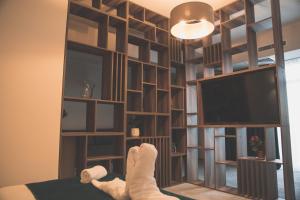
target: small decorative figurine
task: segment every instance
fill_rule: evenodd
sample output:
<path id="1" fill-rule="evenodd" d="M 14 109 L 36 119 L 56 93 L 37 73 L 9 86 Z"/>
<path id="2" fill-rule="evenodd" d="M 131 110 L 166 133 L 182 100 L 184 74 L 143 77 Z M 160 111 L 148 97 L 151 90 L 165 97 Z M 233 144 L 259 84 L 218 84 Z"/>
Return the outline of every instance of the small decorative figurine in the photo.
<path id="1" fill-rule="evenodd" d="M 84 81 L 83 86 L 82 97 L 85 98 L 90 98 L 94 95 L 93 94 L 94 85 L 93 85 L 87 81 Z"/>
<path id="2" fill-rule="evenodd" d="M 134 137 L 139 137 L 140 135 L 140 129 L 138 128 L 132 128 L 131 131 L 131 136 Z"/>

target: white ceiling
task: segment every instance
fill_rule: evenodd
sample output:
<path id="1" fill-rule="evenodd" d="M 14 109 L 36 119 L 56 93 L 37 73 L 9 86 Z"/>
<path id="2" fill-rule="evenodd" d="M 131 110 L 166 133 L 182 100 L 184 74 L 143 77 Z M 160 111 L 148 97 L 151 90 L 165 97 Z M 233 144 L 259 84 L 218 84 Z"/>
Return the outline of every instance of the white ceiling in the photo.
<path id="1" fill-rule="evenodd" d="M 182 3 L 192 1 L 196 1 L 194 0 L 130 0 L 149 9 L 168 17 L 172 8 Z M 293 21 L 300 19 L 300 0 L 280 0 L 281 6 L 282 21 L 285 23 Z M 270 16 L 270 8 L 269 1 L 271 0 L 267 0 L 263 2 L 256 6 L 256 15 L 257 19 L 262 19 Z M 202 0 L 200 1 L 205 2 L 209 4 L 215 9 L 217 9 L 226 5 L 236 0 Z"/>

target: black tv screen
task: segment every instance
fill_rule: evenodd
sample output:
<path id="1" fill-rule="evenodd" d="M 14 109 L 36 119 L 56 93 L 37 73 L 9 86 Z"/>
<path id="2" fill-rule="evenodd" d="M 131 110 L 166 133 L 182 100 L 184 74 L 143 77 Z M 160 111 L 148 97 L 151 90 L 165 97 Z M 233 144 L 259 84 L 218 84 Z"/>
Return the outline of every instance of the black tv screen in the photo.
<path id="1" fill-rule="evenodd" d="M 200 81 L 202 96 L 202 105 L 205 125 L 242 124 L 280 124 L 279 115 L 278 94 L 277 87 L 276 68 L 268 68 L 264 69 L 227 76 L 206 80 Z"/>

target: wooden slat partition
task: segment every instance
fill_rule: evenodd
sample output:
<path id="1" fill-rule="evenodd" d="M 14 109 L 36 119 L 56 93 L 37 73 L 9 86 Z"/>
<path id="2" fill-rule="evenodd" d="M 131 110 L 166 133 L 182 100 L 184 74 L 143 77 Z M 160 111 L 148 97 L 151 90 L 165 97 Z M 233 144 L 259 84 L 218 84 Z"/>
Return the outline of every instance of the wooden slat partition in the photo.
<path id="1" fill-rule="evenodd" d="M 277 168 L 276 163 L 268 162 L 266 161 L 247 157 L 249 158 L 242 158 L 238 160 L 238 168 L 240 174 L 238 178 L 238 190 L 239 194 L 252 199 L 278 199 L 277 178 L 277 172 L 276 174 Z"/>
<path id="2" fill-rule="evenodd" d="M 153 144 L 156 148 L 158 152 L 158 154 L 156 162 L 155 176 L 157 183 L 160 187 L 165 187 L 169 185 L 170 183 L 170 174 L 169 176 L 170 168 L 170 158 L 169 160 L 170 152 L 170 138 L 168 137 L 163 136 L 159 137 L 147 137 L 141 138 L 141 143 L 148 143 Z"/>

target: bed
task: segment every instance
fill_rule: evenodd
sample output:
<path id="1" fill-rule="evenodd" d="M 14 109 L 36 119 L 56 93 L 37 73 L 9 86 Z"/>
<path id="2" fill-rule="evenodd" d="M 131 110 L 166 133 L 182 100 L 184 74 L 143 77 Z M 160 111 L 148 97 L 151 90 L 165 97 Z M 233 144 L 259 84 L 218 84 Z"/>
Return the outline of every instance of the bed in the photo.
<path id="1" fill-rule="evenodd" d="M 80 178 L 76 177 L 74 178 L 59 180 L 52 180 L 44 182 L 27 184 L 28 185 L 22 185 L 0 188 L 0 200 L 113 200 L 111 197 L 102 191 L 99 190 L 90 184 L 80 184 Z M 192 200 L 189 198 L 181 196 L 162 190 L 163 193 L 174 196 L 182 200 Z M 117 176 L 113 174 L 109 174 L 99 181 L 108 181 L 112 180 Z"/>

